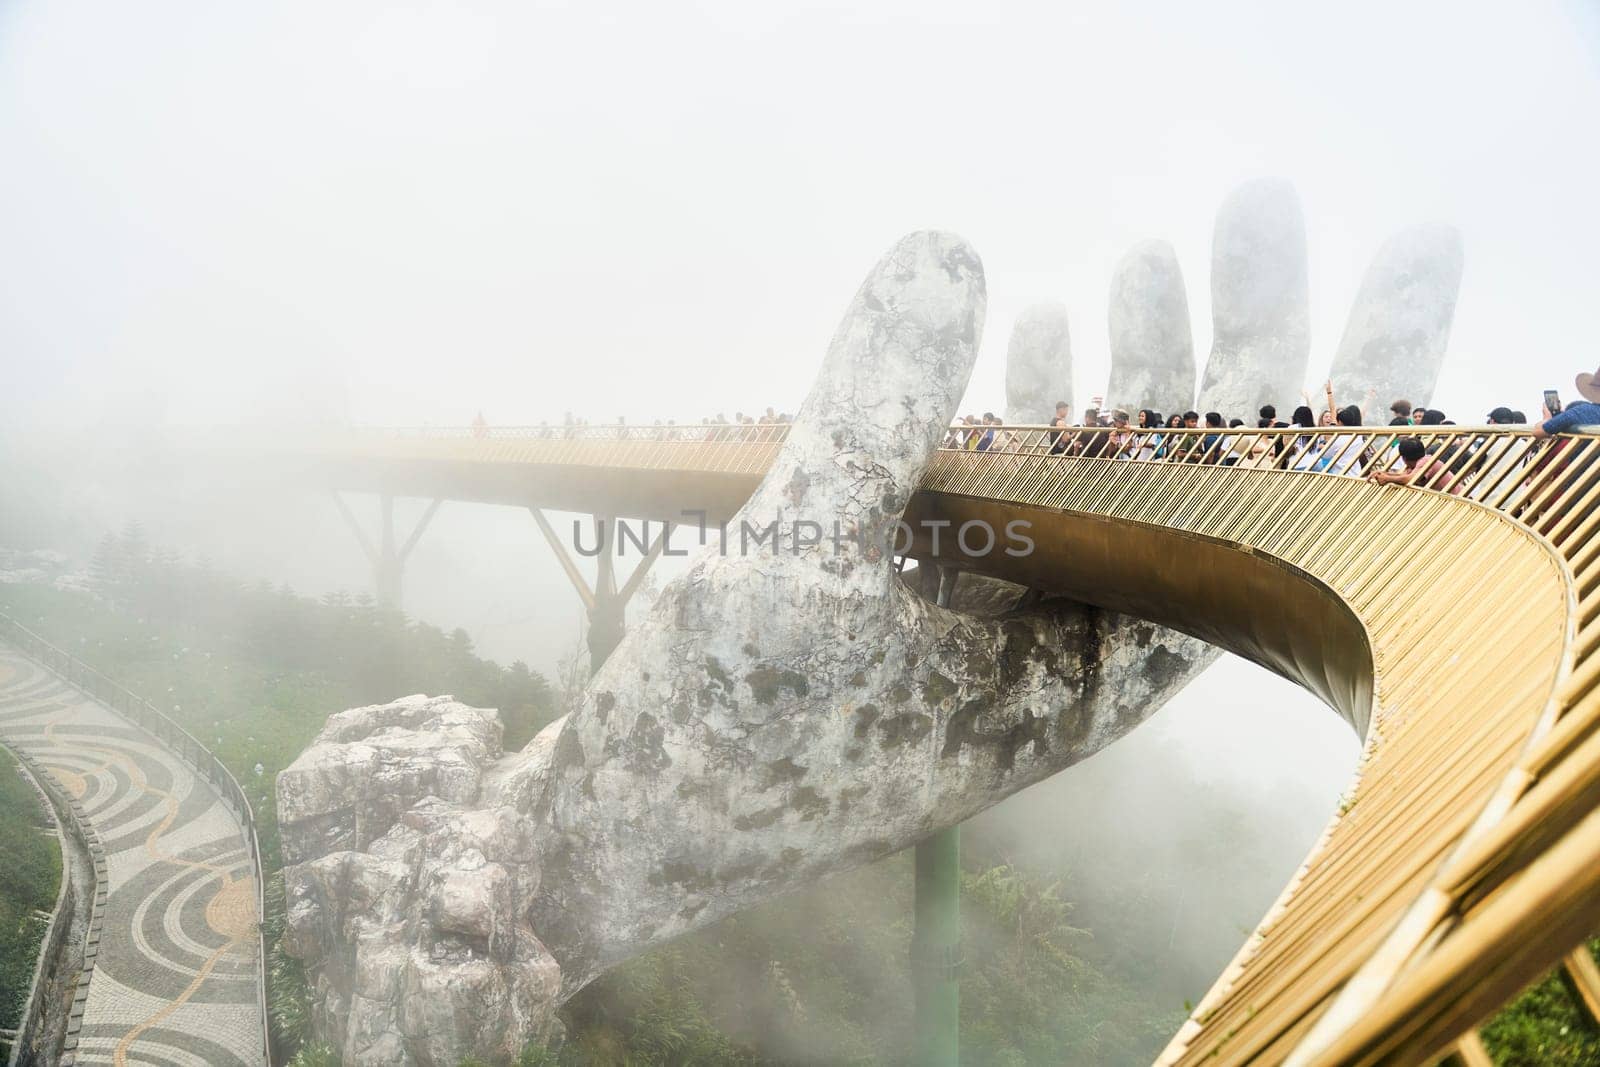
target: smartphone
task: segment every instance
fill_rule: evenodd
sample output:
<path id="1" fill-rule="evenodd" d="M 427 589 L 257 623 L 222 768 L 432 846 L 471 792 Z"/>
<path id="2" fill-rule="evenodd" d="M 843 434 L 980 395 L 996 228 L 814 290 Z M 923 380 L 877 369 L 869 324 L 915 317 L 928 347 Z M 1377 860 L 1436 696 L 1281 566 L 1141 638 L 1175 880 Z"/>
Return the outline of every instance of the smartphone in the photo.
<path id="1" fill-rule="evenodd" d="M 1543 394 L 1544 406 L 1552 416 L 1560 413 L 1562 409 L 1558 391 L 1551 389 L 1546 389 Z"/>

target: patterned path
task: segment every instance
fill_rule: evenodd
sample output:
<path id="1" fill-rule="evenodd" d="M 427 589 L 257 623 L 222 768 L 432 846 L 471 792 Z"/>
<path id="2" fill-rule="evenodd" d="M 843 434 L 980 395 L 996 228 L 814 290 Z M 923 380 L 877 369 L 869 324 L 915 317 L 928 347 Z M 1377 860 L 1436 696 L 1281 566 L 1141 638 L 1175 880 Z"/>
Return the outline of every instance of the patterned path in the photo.
<path id="1" fill-rule="evenodd" d="M 109 886 L 98 955 L 78 1036 L 77 1064 L 194 1066 L 262 1064 L 254 884 L 245 839 L 232 811 L 183 762 L 126 720 L 16 652 L 0 647 L 0 732 L 9 744 L 35 754 L 70 796 L 80 800 L 105 852 Z"/>

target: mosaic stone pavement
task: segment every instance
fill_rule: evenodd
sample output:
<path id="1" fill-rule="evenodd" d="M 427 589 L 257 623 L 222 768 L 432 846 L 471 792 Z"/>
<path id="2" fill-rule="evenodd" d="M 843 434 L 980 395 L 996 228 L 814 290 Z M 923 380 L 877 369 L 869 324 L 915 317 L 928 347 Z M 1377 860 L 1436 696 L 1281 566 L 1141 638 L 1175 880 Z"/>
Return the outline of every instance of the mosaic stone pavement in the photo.
<path id="1" fill-rule="evenodd" d="M 104 849 L 109 886 L 96 962 L 77 1038 L 76 1063 L 127 1065 L 258 1065 L 264 1062 L 258 980 L 255 889 L 245 837 L 230 809 L 180 760 L 132 724 L 11 649 L 0 649 L 0 733 L 7 745 L 33 753 L 71 797 L 79 800 Z"/>

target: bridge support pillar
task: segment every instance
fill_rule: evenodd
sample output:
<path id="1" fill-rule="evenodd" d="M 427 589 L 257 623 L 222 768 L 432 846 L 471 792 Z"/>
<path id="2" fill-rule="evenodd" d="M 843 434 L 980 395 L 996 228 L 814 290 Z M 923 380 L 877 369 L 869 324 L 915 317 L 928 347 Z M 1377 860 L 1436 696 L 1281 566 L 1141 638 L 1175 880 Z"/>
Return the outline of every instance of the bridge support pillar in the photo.
<path id="1" fill-rule="evenodd" d="M 584 578 L 572 557 L 540 509 L 530 508 L 531 513 L 581 600 L 587 621 L 586 642 L 591 660 L 591 674 L 598 671 L 625 635 L 625 614 L 627 605 L 664 549 L 672 526 L 664 522 L 661 536 L 652 542 L 648 552 L 619 589 L 616 583 L 615 561 L 618 555 L 615 518 L 595 516 L 597 570 L 593 588 Z"/>
<path id="2" fill-rule="evenodd" d="M 418 542 L 442 504 L 442 499 L 434 499 L 402 545 L 397 550 L 393 514 L 393 496 L 387 493 L 380 494 L 381 533 L 379 543 L 375 546 L 363 530 L 341 495 L 335 490 L 333 498 L 343 518 L 356 537 L 374 572 L 375 597 L 381 606 L 398 611 L 402 609 L 402 583 L 405 561 Z"/>
<path id="3" fill-rule="evenodd" d="M 960 883 L 960 827 L 944 829 L 914 846 L 914 931 L 911 945 L 916 1035 L 913 1062 L 930 1067 L 956 1067 L 959 1061 L 960 970 L 963 963 L 959 911 Z M 936 590 L 935 603 L 946 608 L 950 605 L 959 571 L 921 563 L 918 570 L 924 570 L 924 590 Z"/>

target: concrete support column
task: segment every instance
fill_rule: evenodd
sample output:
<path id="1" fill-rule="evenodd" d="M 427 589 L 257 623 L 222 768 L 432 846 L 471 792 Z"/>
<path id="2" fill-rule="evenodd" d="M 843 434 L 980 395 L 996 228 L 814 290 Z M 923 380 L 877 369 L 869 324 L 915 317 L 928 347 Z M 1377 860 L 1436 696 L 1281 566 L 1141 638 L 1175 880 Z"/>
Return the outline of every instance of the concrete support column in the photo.
<path id="1" fill-rule="evenodd" d="M 586 639 L 591 661 L 591 673 L 598 671 L 624 637 L 626 630 L 625 614 L 627 605 L 666 546 L 672 527 L 664 522 L 660 538 L 654 539 L 648 552 L 620 588 L 616 585 L 617 522 L 614 518 L 594 516 L 598 548 L 596 556 L 597 568 L 593 589 L 587 582 L 572 557 L 540 509 L 530 508 L 531 513 L 583 604 L 587 626 Z"/>
<path id="2" fill-rule="evenodd" d="M 588 634 L 587 639 L 591 660 L 591 673 L 598 672 L 625 634 L 625 601 L 619 594 L 615 581 L 616 519 L 594 517 L 599 548 L 596 579 L 592 602 L 588 610 Z"/>
<path id="3" fill-rule="evenodd" d="M 393 610 L 400 610 L 402 602 L 402 579 L 403 567 L 397 554 L 394 533 L 393 508 L 393 496 L 384 493 L 380 497 L 381 539 L 377 557 L 374 561 L 375 593 L 379 606 Z"/>
<path id="4" fill-rule="evenodd" d="M 915 1015 L 915 1048 L 912 1062 L 929 1067 L 955 1067 L 959 1061 L 960 972 L 962 957 L 959 905 L 960 894 L 960 826 L 941 830 L 914 847 L 914 929 L 911 948 Z M 922 562 L 923 590 L 936 590 L 936 604 L 949 607 L 960 572 Z"/>
<path id="5" fill-rule="evenodd" d="M 402 610 L 402 584 L 405 561 L 420 539 L 442 503 L 442 499 L 433 500 L 403 544 L 397 548 L 393 512 L 393 495 L 386 493 L 380 494 L 380 538 L 376 547 L 370 540 L 340 494 L 336 491 L 333 498 L 342 516 L 354 534 L 373 569 L 375 597 L 380 606 L 397 611 Z"/>

